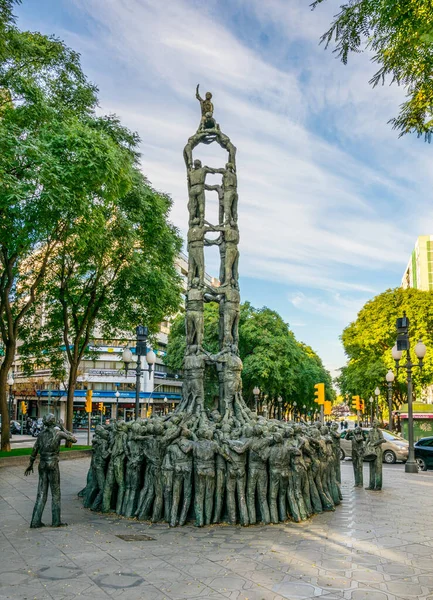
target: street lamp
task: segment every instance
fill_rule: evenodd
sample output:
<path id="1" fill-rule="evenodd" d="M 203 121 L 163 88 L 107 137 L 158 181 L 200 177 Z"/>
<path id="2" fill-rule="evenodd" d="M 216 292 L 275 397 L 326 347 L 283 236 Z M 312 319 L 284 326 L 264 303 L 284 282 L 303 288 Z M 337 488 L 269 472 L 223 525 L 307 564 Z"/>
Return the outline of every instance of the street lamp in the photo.
<path id="1" fill-rule="evenodd" d="M 281 420 L 282 418 L 282 400 L 283 400 L 281 396 L 279 396 L 277 400 L 278 402 L 278 420 Z"/>
<path id="2" fill-rule="evenodd" d="M 7 380 L 7 384 L 9 385 L 9 420 L 13 419 L 12 418 L 12 403 L 13 395 L 12 388 L 14 384 L 14 378 L 12 373 L 10 373 Z"/>
<path id="3" fill-rule="evenodd" d="M 164 415 L 168 414 L 167 413 L 167 404 L 168 400 L 167 397 L 164 397 Z"/>
<path id="4" fill-rule="evenodd" d="M 293 403 L 293 414 L 294 420 L 296 423 L 296 409 L 297 403 L 295 400 Z"/>
<path id="5" fill-rule="evenodd" d="M 370 415 L 371 425 L 373 425 L 374 413 L 374 400 L 372 396 L 369 398 L 370 406 Z"/>
<path id="6" fill-rule="evenodd" d="M 139 419 L 140 389 L 141 377 L 144 372 L 148 372 L 150 377 L 152 370 L 152 368 L 156 361 L 155 353 L 147 348 L 148 327 L 138 326 L 136 329 L 136 367 L 135 371 L 136 375 L 136 386 L 135 409 L 135 419 Z M 127 374 L 129 366 L 133 359 L 132 353 L 129 348 L 125 348 L 123 352 L 122 358 L 125 365 L 126 374 Z M 147 369 L 142 368 L 141 357 L 145 355 L 145 359 L 148 365 Z M 146 402 L 146 413 L 147 415 L 148 407 Z"/>
<path id="7" fill-rule="evenodd" d="M 388 387 L 388 398 L 389 418 L 389 422 L 388 427 L 389 431 L 393 431 L 393 426 L 392 403 L 392 385 L 394 381 L 395 377 L 393 372 L 390 368 L 386 375 L 386 379 Z"/>
<path id="8" fill-rule="evenodd" d="M 258 386 L 255 386 L 253 389 L 254 400 L 255 404 L 255 411 L 257 415 L 258 407 L 258 400 L 260 392 L 260 390 Z"/>
<path id="9" fill-rule="evenodd" d="M 414 349 L 418 360 L 418 364 L 412 362 L 410 351 L 409 328 L 409 320 L 404 312 L 403 318 L 398 318 L 396 322 L 397 336 L 397 342 L 392 351 L 392 355 L 395 361 L 397 373 L 400 368 L 405 368 L 407 375 L 408 416 L 408 426 L 409 448 L 408 460 L 405 465 L 405 472 L 410 473 L 418 473 L 418 466 L 415 459 L 414 448 L 413 414 L 412 395 L 412 371 L 413 367 L 417 366 L 421 369 L 423 365 L 423 360 L 427 350 L 426 346 L 419 340 Z M 406 351 L 406 363 L 400 367 L 399 363 L 402 357 L 404 351 Z"/>
<path id="10" fill-rule="evenodd" d="M 303 408 L 304 421 L 305 421 L 309 420 L 307 419 L 306 408 L 307 408 L 305 404 L 304 403 Z"/>
<path id="11" fill-rule="evenodd" d="M 118 405 L 120 394 L 118 390 L 117 390 L 115 394 L 116 400 L 116 417 L 117 421 L 119 417 L 118 407 Z"/>
<path id="12" fill-rule="evenodd" d="M 379 387 L 376 387 L 374 392 L 376 397 L 376 402 L 373 409 L 373 419 L 374 419 L 376 415 L 376 411 L 379 412 L 379 399 L 381 391 Z"/>

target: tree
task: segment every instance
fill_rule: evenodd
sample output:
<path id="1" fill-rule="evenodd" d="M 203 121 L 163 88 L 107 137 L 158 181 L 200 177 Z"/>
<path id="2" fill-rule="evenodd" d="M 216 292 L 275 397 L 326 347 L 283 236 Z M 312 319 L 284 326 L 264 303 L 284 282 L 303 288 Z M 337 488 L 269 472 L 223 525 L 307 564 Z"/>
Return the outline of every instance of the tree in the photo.
<path id="1" fill-rule="evenodd" d="M 153 190 L 140 171 L 131 163 L 131 171 L 128 175 L 129 187 L 122 196 L 112 196 L 109 183 L 103 190 L 104 194 L 91 204 L 85 218 L 71 224 L 54 260 L 41 297 L 41 306 L 35 305 L 34 316 L 43 311 L 43 326 L 32 330 L 34 318 L 29 319 L 29 326 L 21 352 L 33 362 L 37 356 L 39 366 L 45 361 L 55 368 L 59 353 L 63 347 L 68 363 L 67 411 L 66 428 L 72 428 L 74 395 L 80 363 L 88 352 L 89 343 L 96 330 L 105 338 L 130 330 L 140 323 L 147 325 L 154 334 L 165 316 L 178 310 L 180 302 L 180 280 L 175 269 L 174 263 L 182 242 L 176 230 L 167 220 L 172 203 L 170 198 Z M 120 125 L 116 124 L 118 134 Z"/>
<path id="2" fill-rule="evenodd" d="M 399 115 L 390 121 L 395 129 L 400 132 L 400 136 L 407 133 L 414 132 L 430 141 L 433 130 L 433 15 L 431 0 L 354 0 L 350 0 L 342 5 L 330 28 L 320 39 L 327 47 L 334 41 L 336 55 L 346 64 L 350 53 L 367 50 L 373 53 L 372 61 L 378 64 L 379 68 L 370 81 L 373 87 L 388 80 L 403 86 L 406 90 L 407 101 L 402 104 Z M 325 0 L 315 0 L 312 5 L 314 8 Z"/>
<path id="3" fill-rule="evenodd" d="M 80 68 L 78 56 L 59 41 L 39 34 L 19 31 L 16 27 L 12 15 L 12 2 L 2 0 L 0 11 L 0 178 L 2 184 L 0 191 L 0 334 L 4 349 L 4 358 L 0 368 L 0 412 L 2 416 L 1 449 L 9 449 L 9 417 L 7 407 L 6 380 L 13 361 L 23 319 L 33 305 L 54 256 L 70 221 L 82 212 L 83 201 L 92 189 L 96 191 L 102 185 L 100 169 L 92 169 L 93 150 L 100 151 L 97 140 L 94 148 L 81 143 L 79 122 L 88 118 L 96 103 L 95 87 L 88 83 Z"/>
<path id="4" fill-rule="evenodd" d="M 430 349 L 433 345 L 433 316 L 432 309 L 433 293 L 414 289 L 398 289 L 388 290 L 367 302 L 358 314 L 357 319 L 345 328 L 341 337 L 348 360 L 347 365 L 343 367 L 337 381 L 342 393 L 350 397 L 349 406 L 352 395 L 359 395 L 365 400 L 374 395 L 374 391 L 377 386 L 381 389 L 381 397 L 386 400 L 387 388 L 385 376 L 389 369 L 396 369 L 391 354 L 391 349 L 396 341 L 396 319 L 406 313 L 410 323 L 409 332 L 412 349 L 420 338 Z M 423 370 L 415 369 L 413 373 L 415 395 L 420 396 L 422 389 L 433 382 L 433 353 L 427 352 Z M 397 408 L 406 400 L 406 372 L 402 368 L 394 383 L 394 403 Z"/>
<path id="5" fill-rule="evenodd" d="M 243 364 L 242 380 L 244 397 L 253 404 L 253 387 L 258 386 L 270 409 L 271 413 L 276 414 L 279 396 L 283 399 L 285 408 L 292 407 L 295 400 L 301 407 L 304 403 L 311 410 L 313 406 L 314 390 L 314 383 L 322 382 L 326 384 L 329 400 L 333 397 L 332 383 L 330 375 L 324 368 L 320 359 L 311 348 L 297 341 L 290 329 L 278 313 L 268 308 L 256 309 L 247 302 L 241 305 L 239 328 L 239 351 Z M 184 315 L 179 315 L 174 321 L 170 332 L 165 360 L 166 364 L 174 370 L 182 369 L 185 347 L 185 322 Z M 214 304 L 205 304 L 204 316 L 205 322 L 204 348 L 214 354 L 218 352 L 218 306 Z M 218 393 L 217 377 L 209 368 L 206 372 L 205 393 L 208 405 Z"/>

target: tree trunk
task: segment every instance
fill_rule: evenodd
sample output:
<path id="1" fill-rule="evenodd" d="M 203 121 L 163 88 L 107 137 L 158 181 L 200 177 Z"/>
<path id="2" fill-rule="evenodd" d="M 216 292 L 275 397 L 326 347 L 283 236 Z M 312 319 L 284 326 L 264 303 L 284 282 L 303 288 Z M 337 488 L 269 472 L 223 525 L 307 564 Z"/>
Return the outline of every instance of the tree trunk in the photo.
<path id="1" fill-rule="evenodd" d="M 68 387 L 66 409 L 66 429 L 72 433 L 73 427 L 73 421 L 74 399 L 74 395 L 75 389 L 78 370 L 78 364 L 70 364 L 69 369 Z M 71 447 L 73 445 L 69 442 L 65 442 L 67 447 Z"/>
<path id="2" fill-rule="evenodd" d="M 10 452 L 10 419 L 8 405 L 8 395 L 7 382 L 9 371 L 12 365 L 15 355 L 15 344 L 13 343 L 5 345 L 5 355 L 3 363 L 0 366 L 0 412 L 2 420 L 1 435 L 1 450 Z"/>

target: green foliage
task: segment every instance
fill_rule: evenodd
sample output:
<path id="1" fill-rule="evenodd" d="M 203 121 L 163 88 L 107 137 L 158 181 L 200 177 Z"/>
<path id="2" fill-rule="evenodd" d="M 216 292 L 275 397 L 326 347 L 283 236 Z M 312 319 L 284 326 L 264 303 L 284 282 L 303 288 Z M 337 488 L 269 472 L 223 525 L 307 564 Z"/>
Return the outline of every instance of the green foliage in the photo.
<path id="1" fill-rule="evenodd" d="M 338 382 L 342 393 L 349 396 L 360 395 L 365 400 L 374 395 L 374 391 L 377 386 L 381 389 L 381 398 L 386 402 L 387 387 L 385 376 L 389 369 L 395 370 L 395 364 L 390 352 L 396 341 L 396 319 L 406 313 L 410 323 L 409 334 L 412 349 L 421 338 L 430 350 L 433 345 L 433 292 L 398 288 L 383 293 L 368 301 L 358 314 L 356 321 L 345 328 L 341 337 L 348 360 L 347 365 L 342 370 Z M 413 372 L 415 396 L 420 397 L 422 388 L 433 382 L 433 353 L 429 350 L 426 356 L 422 373 L 416 367 Z M 394 402 L 397 407 L 406 400 L 406 371 L 402 368 L 394 384 Z M 416 359 L 412 350 L 412 360 Z"/>
<path id="2" fill-rule="evenodd" d="M 379 69 L 369 82 L 374 86 L 389 80 L 405 87 L 407 94 L 407 100 L 401 107 L 400 114 L 389 122 L 402 134 L 414 132 L 430 141 L 433 129 L 433 8 L 431 0 L 351 0 L 341 6 L 329 30 L 320 38 L 327 46 L 335 40 L 335 53 L 346 65 L 350 53 L 367 50 L 373 54 L 371 60 L 379 65 Z M 325 0 L 317 0 L 312 4 L 313 8 Z"/>
<path id="3" fill-rule="evenodd" d="M 242 378 L 244 398 L 253 406 L 253 387 L 258 386 L 270 405 L 276 408 L 279 395 L 283 400 L 283 407 L 289 408 L 296 401 L 299 408 L 305 404 L 308 410 L 314 410 L 314 383 L 325 382 L 328 398 L 333 400 L 334 394 L 330 374 L 325 370 L 320 359 L 311 348 L 297 341 L 287 325 L 278 313 L 267 308 L 255 309 L 247 302 L 241 305 L 239 329 L 239 351 L 243 364 Z M 170 333 L 165 361 L 167 365 L 173 369 L 178 370 L 182 368 L 185 349 L 185 320 L 183 315 L 179 315 L 174 321 Z M 214 354 L 218 352 L 218 304 L 205 304 L 204 316 L 205 322 L 204 348 Z M 218 394 L 217 380 L 212 370 L 208 369 L 205 394 L 209 400 Z"/>

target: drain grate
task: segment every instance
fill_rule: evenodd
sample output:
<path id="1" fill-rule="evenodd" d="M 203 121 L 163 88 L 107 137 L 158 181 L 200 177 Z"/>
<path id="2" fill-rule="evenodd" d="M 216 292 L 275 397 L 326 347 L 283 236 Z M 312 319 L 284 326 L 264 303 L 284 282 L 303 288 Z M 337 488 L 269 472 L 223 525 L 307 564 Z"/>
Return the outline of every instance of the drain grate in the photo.
<path id="1" fill-rule="evenodd" d="M 153 538 L 147 535 L 143 534 L 120 534 L 115 536 L 127 542 L 148 541 L 155 541 L 155 538 Z"/>

